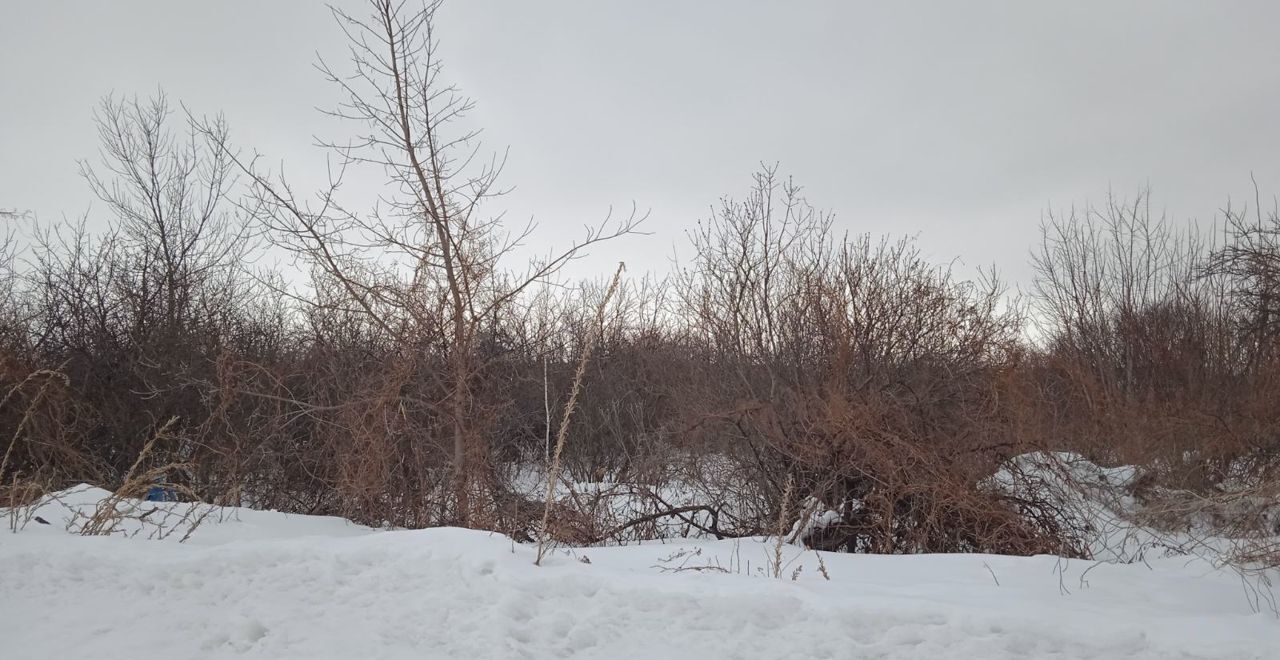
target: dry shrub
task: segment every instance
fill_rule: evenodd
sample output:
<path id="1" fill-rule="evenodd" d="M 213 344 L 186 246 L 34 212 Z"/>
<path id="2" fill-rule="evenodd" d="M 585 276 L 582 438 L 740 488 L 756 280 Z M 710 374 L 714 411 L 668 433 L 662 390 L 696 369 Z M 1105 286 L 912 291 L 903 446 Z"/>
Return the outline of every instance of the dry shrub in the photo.
<path id="1" fill-rule="evenodd" d="M 1112 196 L 1100 207 L 1091 207 L 1047 220 L 1041 249 L 1034 256 L 1039 317 L 1046 329 L 1045 349 L 1035 373 L 1046 394 L 1038 403 L 1052 424 L 1043 431 L 1059 447 L 1080 451 L 1101 462 L 1141 465 L 1159 487 L 1215 498 L 1234 481 L 1274 480 L 1280 454 L 1280 414 L 1273 403 L 1280 392 L 1273 300 L 1280 255 L 1275 240 L 1276 214 L 1265 220 L 1258 209 L 1254 221 L 1228 207 L 1221 242 L 1211 244 L 1194 226 L 1180 228 L 1149 213 L 1149 193 L 1144 191 L 1129 202 Z"/>
<path id="2" fill-rule="evenodd" d="M 1147 194 L 1049 218 L 1035 264 L 1036 343 L 1027 342 L 1024 310 L 989 273 L 967 280 L 925 259 L 911 241 L 844 235 L 771 167 L 759 173 L 746 199 L 726 199 L 689 234 L 694 253 L 669 282 L 592 283 L 563 294 L 552 276 L 586 247 L 634 229 L 635 217 L 592 228 L 567 250 L 510 272 L 502 264 L 522 239 L 479 211 L 497 190 L 498 163 L 469 158 L 473 148 L 451 134 L 472 104 L 436 75 L 432 3 L 422 13 L 377 2 L 372 23 L 337 13 L 364 65 L 393 55 L 406 66 L 383 80 L 328 73 L 349 94 L 361 151 L 338 147 L 340 161 L 376 166 L 402 193 L 376 214 L 344 209 L 337 176 L 309 208 L 279 175 L 240 160 L 219 120 L 171 132 L 166 103 L 106 100 L 98 114 L 105 163 L 83 169 L 118 229 L 100 237 L 71 224 L 38 231 L 29 272 L 15 271 L 11 241 L 0 243 L 0 498 L 17 504 L 80 480 L 116 487 L 116 499 L 131 497 L 158 472 L 190 497 L 407 527 L 455 524 L 576 543 L 623 542 L 681 534 L 733 537 L 773 533 L 799 509 L 827 507 L 837 518 L 807 540 L 818 547 L 877 552 L 968 551 L 1081 554 L 1080 536 L 1043 497 L 992 492 L 983 483 L 1012 456 L 1034 450 L 1074 450 L 1104 464 L 1140 463 L 1152 482 L 1151 523 L 1169 527 L 1199 516 L 1261 543 L 1266 530 L 1246 502 L 1275 496 L 1280 457 L 1280 218 L 1228 209 L 1220 244 L 1149 215 Z M 557 470 L 570 495 L 552 503 L 532 501 L 516 482 L 523 463 L 548 461 L 557 434 Z M 295 288 L 279 273 L 245 272 L 256 234 L 296 257 L 311 278 Z M 237 171 L 250 190 L 244 202 L 229 206 Z"/>
<path id="3" fill-rule="evenodd" d="M 783 435 L 768 443 L 768 454 L 797 474 L 802 493 L 836 515 L 801 540 L 813 548 L 851 552 L 902 553 L 931 552 L 988 552 L 1006 554 L 1037 554 L 1084 555 L 1080 530 L 1066 528 L 1050 502 L 1026 495 L 1014 497 L 987 487 L 984 482 L 1008 454 L 996 448 L 944 449 L 933 446 L 928 438 L 912 437 L 906 419 L 916 412 L 887 401 L 854 403 L 827 400 L 815 411 L 801 411 L 803 432 Z"/>
<path id="4" fill-rule="evenodd" d="M 1226 207 L 1222 234 L 1213 241 L 1193 226 L 1180 227 L 1150 214 L 1147 191 L 1127 202 L 1111 196 L 1101 207 L 1089 207 L 1047 220 L 1041 249 L 1034 255 L 1039 319 L 1044 325 L 1044 345 L 1030 372 L 1041 394 L 1032 400 L 1047 445 L 1082 453 L 1101 464 L 1139 465 L 1143 476 L 1135 495 L 1142 507 L 1134 520 L 1161 534 L 1230 539 L 1240 560 L 1274 562 L 1276 485 L 1280 472 L 1280 374 L 1274 292 L 1280 291 L 1280 256 L 1277 215 Z"/>
<path id="5" fill-rule="evenodd" d="M 30 370 L 23 366 L 5 362 L 0 370 L 0 382 L 12 383 L 0 403 L 0 415 L 7 438 L 4 452 L 0 459 L 0 507 L 6 501 L 22 503 L 33 495 L 106 474 L 105 468 L 91 457 L 79 435 L 86 417 L 83 403 L 75 399 L 68 378 L 58 367 Z M 20 378 L 15 372 L 24 373 Z"/>
<path id="6" fill-rule="evenodd" d="M 729 201 L 693 235 L 697 253 L 680 286 L 692 334 L 712 344 L 705 390 L 692 397 L 689 414 L 699 432 L 719 439 L 709 447 L 746 467 L 775 520 L 784 497 L 786 476 L 795 474 L 798 500 L 814 499 L 835 511 L 838 520 L 809 541 L 823 548 L 860 552 L 930 552 L 1081 553 L 1077 540 L 1036 512 L 1037 502 L 1014 503 L 980 486 L 1005 458 L 1032 446 L 1019 437 L 1017 399 L 1004 391 L 1021 380 L 1008 376 L 1019 367 L 1020 311 L 1006 302 L 993 276 L 973 283 L 955 279 L 949 270 L 927 263 L 911 242 L 833 237 L 829 218 L 810 207 L 793 184 L 779 183 L 771 170 L 764 171 L 745 202 Z M 757 529 L 771 529 L 763 519 Z"/>

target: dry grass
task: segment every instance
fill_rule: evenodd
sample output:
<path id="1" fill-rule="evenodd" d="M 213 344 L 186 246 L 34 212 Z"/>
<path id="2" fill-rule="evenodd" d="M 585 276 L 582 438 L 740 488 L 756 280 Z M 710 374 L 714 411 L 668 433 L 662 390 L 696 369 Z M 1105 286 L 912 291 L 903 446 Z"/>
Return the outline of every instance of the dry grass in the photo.
<path id="1" fill-rule="evenodd" d="M 540 565 L 547 549 L 549 522 L 552 512 L 555 496 L 555 485 L 560 476 L 561 462 L 570 421 L 576 408 L 587 364 L 593 348 L 599 339 L 590 335 L 583 347 L 558 432 L 551 462 L 547 467 L 547 485 L 544 512 L 538 528 L 539 540 L 535 565 Z M 625 265 L 620 263 L 605 294 L 598 305 L 596 312 L 596 327 L 602 327 L 606 308 L 610 299 L 617 290 Z"/>
<path id="2" fill-rule="evenodd" d="M 50 385 L 56 379 L 67 385 L 70 379 L 59 369 L 33 371 L 19 383 L 11 387 L 0 402 L 0 409 L 4 408 L 15 394 L 36 378 L 41 378 L 45 379 L 36 394 L 27 405 L 20 420 L 16 426 L 5 451 L 0 461 L 0 484 L 4 484 L 4 480 L 11 458 L 21 436 L 32 416 L 41 403 Z"/>
<path id="3" fill-rule="evenodd" d="M 165 519 L 152 534 L 153 538 L 163 539 L 180 529 L 184 530 L 183 541 L 187 539 L 212 511 L 213 507 L 199 504 L 199 497 L 186 486 L 166 482 L 166 476 L 190 466 L 180 463 L 169 463 L 150 468 L 142 467 L 150 458 L 159 441 L 173 439 L 170 433 L 179 420 L 174 416 L 158 429 L 143 447 L 119 486 L 107 497 L 100 501 L 91 515 L 78 526 L 78 533 L 83 536 L 102 536 L 114 534 L 122 522 L 128 520 L 145 521 L 161 509 L 156 505 L 146 510 L 141 500 L 150 489 L 157 487 L 184 495 L 197 503 L 187 505 L 176 521 L 171 520 L 174 512 L 166 511 L 163 515 Z"/>
<path id="4" fill-rule="evenodd" d="M 794 477 L 788 473 L 786 478 L 781 499 L 775 532 L 774 554 L 771 569 L 774 578 L 780 578 L 783 568 L 783 549 L 788 529 L 788 524 L 794 493 Z"/>

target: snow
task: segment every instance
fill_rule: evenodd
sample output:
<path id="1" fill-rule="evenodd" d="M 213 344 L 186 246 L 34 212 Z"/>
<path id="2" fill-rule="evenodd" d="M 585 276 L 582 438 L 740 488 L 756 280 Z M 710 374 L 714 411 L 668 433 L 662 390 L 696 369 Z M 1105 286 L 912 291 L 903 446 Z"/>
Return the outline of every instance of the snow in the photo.
<path id="1" fill-rule="evenodd" d="M 1273 658 L 1280 647 L 1280 619 L 1239 575 L 1200 557 L 1148 558 L 1145 563 L 1098 563 L 1044 556 L 936 555 L 896 556 L 820 554 L 784 544 L 781 579 L 771 577 L 776 540 L 681 540 L 618 547 L 556 550 L 540 567 L 533 565 L 535 549 L 495 534 L 457 529 L 379 531 L 335 519 L 242 509 L 194 510 L 191 505 L 126 501 L 120 506 L 138 515 L 157 508 L 141 523 L 127 516 L 110 536 L 70 534 L 107 493 L 82 486 L 26 512 L 32 518 L 16 533 L 0 532 L 0 656 L 7 658 L 519 658 Z M 199 513 L 208 513 L 186 542 L 178 542 Z M 0 510 L 0 520 L 19 520 L 19 513 Z M 175 532 L 163 534 L 165 514 Z"/>
<path id="2" fill-rule="evenodd" d="M 1195 557 L 1219 564 L 1236 547 L 1232 540 L 1218 535 L 1220 530 L 1205 520 L 1188 520 L 1182 529 L 1161 531 L 1141 525 L 1146 508 L 1134 493 L 1142 471 L 1134 466 L 1102 467 L 1075 453 L 1035 452 L 1016 457 L 991 478 L 993 487 L 1018 495 L 1043 497 L 1054 504 L 1066 527 L 1086 530 L 1086 547 L 1092 559 L 1125 563 L 1145 561 L 1152 557 Z M 1275 501 L 1256 503 L 1260 498 L 1245 498 L 1245 504 L 1253 503 L 1257 511 L 1240 511 L 1235 516 L 1254 515 L 1271 520 L 1270 527 L 1280 533 L 1280 504 Z"/>
<path id="3" fill-rule="evenodd" d="M 218 507 L 202 504 L 166 503 L 124 499 L 118 501 L 115 508 L 121 515 L 110 536 L 200 545 L 214 545 L 249 540 L 260 541 L 272 539 L 303 539 L 313 536 L 329 538 L 367 534 L 371 529 L 337 517 L 297 515 L 235 507 Z M 82 484 L 45 498 L 40 506 L 19 512 L 8 512 L 0 507 L 0 518 L 13 527 L 12 518 L 18 516 L 23 534 L 51 534 L 58 538 L 79 533 L 90 516 L 94 514 L 99 504 L 111 496 L 110 491 Z M 34 522 L 34 516 L 46 520 L 47 526 Z"/>

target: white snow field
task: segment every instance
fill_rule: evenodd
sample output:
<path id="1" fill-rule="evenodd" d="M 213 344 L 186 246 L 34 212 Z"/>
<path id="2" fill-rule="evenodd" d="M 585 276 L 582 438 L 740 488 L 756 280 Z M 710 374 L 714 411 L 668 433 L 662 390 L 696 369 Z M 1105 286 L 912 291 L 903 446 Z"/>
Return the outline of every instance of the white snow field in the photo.
<path id="1" fill-rule="evenodd" d="M 773 658 L 1280 658 L 1280 621 L 1251 581 L 1200 558 L 1162 558 L 1126 564 L 978 555 L 873 556 L 823 553 L 824 579 L 815 553 L 785 546 L 781 579 L 767 576 L 775 546 L 770 540 L 694 541 L 557 551 L 539 567 L 533 565 L 535 549 L 494 534 L 456 529 L 382 532 L 334 519 L 238 509 L 219 510 L 180 544 L 182 532 L 154 540 L 154 521 L 190 513 L 188 505 L 161 505 L 141 523 L 129 519 L 111 536 L 85 537 L 71 533 L 106 492 L 85 486 L 29 512 L 50 524 L 18 521 L 16 512 L 0 512 L 19 532 L 0 531 L 0 658 L 11 660 L 66 658 L 257 658 L 359 659 L 374 658 L 634 658 L 638 659 Z M 124 503 L 146 513 L 154 504 Z"/>

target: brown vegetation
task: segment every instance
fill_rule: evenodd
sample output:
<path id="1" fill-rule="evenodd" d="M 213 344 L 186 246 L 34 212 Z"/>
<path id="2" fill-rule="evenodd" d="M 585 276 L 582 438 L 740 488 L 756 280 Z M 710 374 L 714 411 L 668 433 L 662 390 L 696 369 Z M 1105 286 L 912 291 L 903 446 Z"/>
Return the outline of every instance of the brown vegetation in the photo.
<path id="1" fill-rule="evenodd" d="M 115 219 L 112 232 L 92 237 L 80 224 L 51 225 L 38 232 L 26 267 L 6 245 L 0 291 L 0 436 L 5 444 L 0 482 L 8 501 L 29 498 L 34 483 L 54 488 L 82 480 L 133 493 L 146 481 L 164 481 L 192 498 L 407 526 L 460 525 L 583 543 L 649 538 L 676 529 L 722 537 L 775 533 L 807 510 L 830 509 L 837 518 L 803 539 L 813 547 L 860 552 L 1088 553 L 1051 501 L 993 490 L 986 481 L 1010 457 L 1033 450 L 1070 450 L 1104 463 L 1141 464 L 1159 487 L 1179 491 L 1188 511 L 1238 497 L 1242 488 L 1274 498 L 1280 451 L 1280 216 L 1227 209 L 1221 234 L 1206 235 L 1150 216 L 1147 194 L 1048 218 L 1034 261 L 1038 276 L 1027 304 L 1007 294 L 991 271 L 970 281 L 925 260 L 910 240 L 844 235 L 790 183 L 765 167 L 743 201 L 727 199 L 689 234 L 694 254 L 670 279 L 548 286 L 563 265 L 589 246 L 634 231 L 638 218 L 597 225 L 563 252 L 512 270 L 510 252 L 531 228 L 510 236 L 482 207 L 497 190 L 500 162 L 477 159 L 473 133 L 452 134 L 471 102 L 439 78 L 430 3 L 420 11 L 390 0 L 373 0 L 369 18 L 337 14 L 355 49 L 347 70 L 321 69 L 347 96 L 334 114 L 357 127 L 351 144 L 331 145 L 336 175 L 312 198 L 236 151 L 222 122 L 192 118 L 177 132 L 166 101 L 105 101 L 97 113 L 104 163 L 82 166 L 85 179 Z M 348 210 L 340 199 L 341 171 L 368 166 L 387 172 L 394 194 L 372 213 Z M 563 464 L 569 494 L 543 506 L 516 487 L 515 470 L 552 461 L 547 476 L 552 494 Z M 244 267 L 264 244 L 294 256 L 302 277 Z"/>

